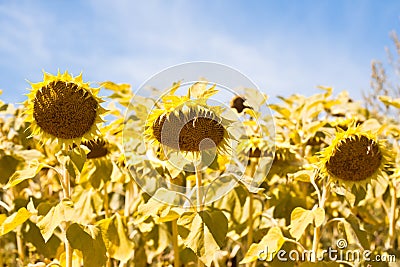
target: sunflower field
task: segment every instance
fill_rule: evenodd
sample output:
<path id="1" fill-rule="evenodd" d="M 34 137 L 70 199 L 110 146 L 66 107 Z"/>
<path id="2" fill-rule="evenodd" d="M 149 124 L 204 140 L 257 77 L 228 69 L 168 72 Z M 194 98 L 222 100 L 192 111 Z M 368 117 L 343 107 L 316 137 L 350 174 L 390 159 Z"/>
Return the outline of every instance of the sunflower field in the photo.
<path id="1" fill-rule="evenodd" d="M 166 92 L 152 87 L 147 96 L 135 95 L 130 85 L 108 81 L 90 84 L 84 81 L 82 75 L 74 76 L 68 73 L 44 74 L 43 81 L 31 84 L 25 102 L 19 105 L 0 103 L 0 266 L 108 266 L 400 266 L 399 204 L 400 192 L 400 99 L 387 87 L 381 65 L 373 64 L 373 93 L 362 101 L 354 101 L 346 91 L 336 92 L 331 87 L 320 87 L 320 93 L 310 96 L 297 94 L 280 98 L 276 104 L 267 103 L 268 96 L 253 88 L 244 88 L 241 93 L 218 102 L 210 100 L 220 92 L 216 85 L 203 80 L 186 87 L 178 81 L 173 81 Z"/>

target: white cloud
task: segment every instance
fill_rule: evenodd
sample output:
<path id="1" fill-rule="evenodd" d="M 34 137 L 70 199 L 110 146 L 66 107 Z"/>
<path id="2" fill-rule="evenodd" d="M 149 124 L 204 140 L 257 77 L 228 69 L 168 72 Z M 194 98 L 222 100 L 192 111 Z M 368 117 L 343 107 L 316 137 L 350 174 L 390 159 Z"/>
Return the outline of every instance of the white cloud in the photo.
<path id="1" fill-rule="evenodd" d="M 0 33 L 5 37 L 0 39 L 0 52 L 5 58 L 2 69 L 11 64 L 10 68 L 21 76 L 32 80 L 40 79 L 42 67 L 51 72 L 67 69 L 75 74 L 83 70 L 85 78 L 93 81 L 112 80 L 116 82 L 129 82 L 135 88 L 152 75 L 169 66 L 193 60 L 201 60 L 214 61 L 229 65 L 241 71 L 255 81 L 264 91 L 273 96 L 295 93 L 310 94 L 317 91 L 315 87 L 320 84 L 336 86 L 336 90 L 349 89 L 356 98 L 360 96 L 359 89 L 368 89 L 369 79 L 369 63 L 365 64 L 352 54 L 354 49 L 349 41 L 351 32 L 343 33 L 342 38 L 349 38 L 349 40 L 336 40 L 326 31 L 309 32 L 307 22 L 303 25 L 293 25 L 293 29 L 285 29 L 253 22 L 259 33 L 254 39 L 246 39 L 244 32 L 216 27 L 215 23 L 224 23 L 223 14 L 218 18 L 208 17 L 208 14 L 200 14 L 199 2 L 175 1 L 97 1 L 93 1 L 82 10 L 79 4 L 70 20 L 65 20 L 67 15 L 62 16 L 63 9 L 53 10 L 44 6 L 40 7 L 29 6 L 26 1 L 22 7 L 6 4 L 0 5 L 0 16 L 8 18 L 0 20 Z"/>
<path id="2" fill-rule="evenodd" d="M 340 39 L 335 43 L 321 33 L 315 33 L 310 39 L 306 28 L 300 28 L 303 32 L 290 34 L 288 39 L 285 32 L 275 32 L 268 36 L 261 36 L 256 40 L 246 40 L 237 35 L 231 35 L 213 30 L 212 23 L 194 21 L 198 16 L 190 16 L 195 9 L 180 2 L 152 2 L 140 5 L 127 1 L 118 2 L 119 4 L 111 5 L 107 2 L 100 2 L 96 1 L 94 6 L 99 14 L 113 14 L 109 21 L 119 26 L 125 45 L 140 49 L 138 55 L 134 51 L 128 52 L 126 57 L 115 58 L 112 54 L 107 61 L 114 62 L 115 66 L 128 66 L 129 70 L 119 67 L 111 71 L 132 75 L 136 81 L 142 81 L 146 79 L 143 75 L 150 75 L 167 66 L 190 60 L 209 60 L 227 64 L 242 71 L 255 81 L 261 87 L 272 94 L 283 94 L 316 92 L 315 87 L 321 84 L 336 86 L 336 90 L 348 89 L 358 98 L 360 89 L 367 89 L 369 77 L 369 65 L 360 65 L 351 54 L 350 44 L 343 44 Z"/>
<path id="3" fill-rule="evenodd" d="M 0 17 L 3 17 L 0 21 L 0 28 L 4 37 L 0 42 L 0 53 L 5 54 L 7 53 L 12 55 L 12 60 L 18 60 L 20 64 L 30 63 L 28 59 L 23 56 L 27 52 L 35 58 L 40 58 L 45 60 L 49 60 L 49 54 L 45 47 L 45 41 L 43 27 L 48 22 L 45 17 L 39 16 L 33 9 L 31 14 L 27 13 L 23 9 L 19 9 L 18 6 L 4 6 L 0 6 Z M 6 61 L 7 57 L 5 57 Z"/>

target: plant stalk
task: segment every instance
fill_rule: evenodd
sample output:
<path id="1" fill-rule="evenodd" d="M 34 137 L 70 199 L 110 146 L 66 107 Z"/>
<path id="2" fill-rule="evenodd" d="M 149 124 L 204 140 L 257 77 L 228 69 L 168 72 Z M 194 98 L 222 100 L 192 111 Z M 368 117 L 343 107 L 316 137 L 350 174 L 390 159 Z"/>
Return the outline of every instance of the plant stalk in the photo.
<path id="1" fill-rule="evenodd" d="M 132 181 L 129 181 L 126 185 L 125 191 L 125 195 L 124 212 L 124 216 L 127 217 L 130 215 L 130 211 L 131 203 L 133 198 L 134 190 L 134 186 Z"/>
<path id="2" fill-rule="evenodd" d="M 109 203 L 108 193 L 107 189 L 108 183 L 107 181 L 104 185 L 104 204 L 105 218 L 110 218 Z M 111 267 L 112 265 L 112 260 L 108 254 L 107 253 L 107 258 L 106 267 Z"/>
<path id="3" fill-rule="evenodd" d="M 313 254 L 312 261 L 315 262 L 317 257 L 319 242 L 320 241 L 322 225 L 318 226 L 319 227 L 315 226 L 314 229 L 314 234 L 313 238 L 312 247 Z M 327 199 L 328 189 L 329 183 L 325 183 L 325 181 L 322 189 L 322 193 L 319 199 L 319 201 L 318 206 L 323 209 L 325 210 L 325 203 Z"/>
<path id="4" fill-rule="evenodd" d="M 200 164 L 199 164 L 195 166 L 196 185 L 197 206 L 197 212 L 199 212 L 203 211 L 203 196 L 202 187 L 202 177 L 201 168 Z M 204 265 L 198 256 L 198 260 L 197 265 L 199 267 L 203 267 Z"/>
<path id="5" fill-rule="evenodd" d="M 21 263 L 22 264 L 24 265 L 25 261 L 24 245 L 22 237 L 21 228 L 22 227 L 18 227 L 16 235 L 17 248 L 18 252 L 18 256 Z"/>
<path id="6" fill-rule="evenodd" d="M 200 164 L 195 167 L 196 179 L 196 186 L 197 188 L 196 193 L 197 199 L 198 211 L 202 211 L 203 209 L 203 200 L 202 183 L 202 176 Z"/>
<path id="7" fill-rule="evenodd" d="M 252 192 L 249 192 L 249 213 L 248 226 L 249 228 L 247 238 L 247 248 L 248 250 L 253 242 L 253 230 L 254 220 L 253 216 L 254 210 L 254 197 Z"/>
<path id="8" fill-rule="evenodd" d="M 70 176 L 68 171 L 65 167 L 64 169 L 63 182 L 63 190 L 64 198 L 67 199 L 71 199 L 71 193 Z M 71 246 L 68 240 L 66 234 L 65 237 L 65 241 L 64 239 L 66 259 L 65 257 L 66 265 L 66 267 L 72 267 L 73 252 L 73 248 Z M 66 221 L 68 222 L 65 222 L 65 234 L 70 226 L 70 222 Z"/>
<path id="9" fill-rule="evenodd" d="M 180 265 L 179 251 L 178 236 L 178 229 L 177 220 L 173 220 L 172 223 L 172 239 L 174 254 L 174 265 L 175 267 L 179 267 Z"/>
<path id="10" fill-rule="evenodd" d="M 391 190 L 391 201 L 389 217 L 389 242 L 388 242 L 390 247 L 388 248 L 394 248 L 395 243 L 396 239 L 395 229 L 396 223 L 396 219 L 397 201 L 396 182 L 393 178 L 391 185 L 390 192 Z"/>
<path id="11" fill-rule="evenodd" d="M 254 210 L 254 193 L 252 192 L 247 188 L 249 190 L 247 190 L 249 194 L 249 209 L 248 228 L 249 228 L 247 238 L 247 244 L 246 248 L 248 251 L 253 242 L 253 237 L 254 229 L 253 231 L 254 221 L 254 216 L 253 218 Z M 254 176 L 259 159 L 257 158 L 252 158 L 250 162 L 249 171 L 249 175 L 252 179 Z M 247 263 L 246 266 L 249 267 L 253 266 L 253 265 L 252 261 L 251 263 Z"/>
<path id="12" fill-rule="evenodd" d="M 109 204 L 108 192 L 107 189 L 108 183 L 107 181 L 104 185 L 104 206 L 105 214 L 105 218 L 109 218 L 110 217 Z"/>

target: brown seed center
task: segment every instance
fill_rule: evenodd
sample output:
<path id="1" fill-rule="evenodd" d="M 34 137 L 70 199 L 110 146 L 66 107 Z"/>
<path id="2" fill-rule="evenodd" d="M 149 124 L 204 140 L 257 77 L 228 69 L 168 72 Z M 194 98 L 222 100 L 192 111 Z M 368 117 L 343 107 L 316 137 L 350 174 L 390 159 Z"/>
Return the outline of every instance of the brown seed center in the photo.
<path id="1" fill-rule="evenodd" d="M 185 116 L 181 111 L 177 116 L 173 113 L 156 120 L 153 125 L 153 132 L 156 139 L 162 144 L 177 150 L 191 152 L 198 152 L 202 150 L 210 149 L 217 146 L 223 142 L 225 131 L 224 127 L 217 121 L 205 113 L 201 114 Z"/>
<path id="2" fill-rule="evenodd" d="M 364 136 L 357 136 L 352 139 L 348 138 L 337 145 L 335 153 L 330 158 L 326 165 L 329 174 L 346 181 L 362 181 L 372 176 L 380 167 L 382 160 L 382 156 L 378 144 L 374 141 Z"/>
<path id="3" fill-rule="evenodd" d="M 33 116 L 38 126 L 45 132 L 58 138 L 67 139 L 72 139 L 81 137 L 90 130 L 93 125 L 94 125 L 97 113 L 98 103 L 90 93 L 79 88 L 76 84 L 59 81 L 55 81 L 43 87 L 37 93 L 34 100 Z"/>

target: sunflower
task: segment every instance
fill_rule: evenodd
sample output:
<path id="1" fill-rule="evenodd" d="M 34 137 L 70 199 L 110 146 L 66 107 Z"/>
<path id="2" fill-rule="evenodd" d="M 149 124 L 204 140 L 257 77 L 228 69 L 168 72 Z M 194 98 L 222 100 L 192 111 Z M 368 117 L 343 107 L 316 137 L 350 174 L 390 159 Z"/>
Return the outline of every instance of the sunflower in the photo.
<path id="1" fill-rule="evenodd" d="M 320 169 L 323 176 L 328 177 L 336 184 L 341 185 L 348 189 L 352 189 L 354 186 L 359 187 L 361 186 L 365 188 L 372 180 L 381 176 L 384 168 L 390 159 L 390 154 L 385 147 L 382 141 L 378 140 L 376 134 L 366 131 L 362 131 L 359 126 L 351 124 L 346 131 L 340 130 L 330 145 L 323 150 L 320 154 Z"/>
<path id="2" fill-rule="evenodd" d="M 109 180 L 121 179 L 119 171 L 117 176 L 118 168 L 113 158 L 113 153 L 117 148 L 111 143 L 103 138 L 96 138 L 92 140 L 86 140 L 81 143 L 81 146 L 85 146 L 87 148 L 86 157 L 87 159 L 84 164 L 81 173 L 77 182 L 81 184 L 89 181 L 93 187 L 98 189 L 105 185 Z"/>
<path id="3" fill-rule="evenodd" d="M 251 135 L 241 140 L 240 144 L 238 145 L 238 149 L 239 157 L 243 158 L 244 157 L 254 158 L 258 158 L 266 156 L 270 151 L 270 149 L 268 145 L 267 140 L 258 135 Z"/>
<path id="4" fill-rule="evenodd" d="M 108 144 L 105 140 L 98 138 L 96 138 L 92 140 L 87 140 L 82 142 L 82 145 L 86 146 L 89 150 L 89 151 L 86 156 L 87 156 L 87 159 L 98 159 L 107 156 L 109 152 L 108 145 Z"/>
<path id="5" fill-rule="evenodd" d="M 61 74 L 59 71 L 56 76 L 44 72 L 43 81 L 38 83 L 30 83 L 31 87 L 31 92 L 27 95 L 29 99 L 25 102 L 28 107 L 26 121 L 30 123 L 31 135 L 40 135 L 43 143 L 56 140 L 61 144 L 69 146 L 73 144 L 80 144 L 83 139 L 89 140 L 100 134 L 97 124 L 103 122 L 101 115 L 106 112 L 99 104 L 104 101 L 97 97 L 100 88 L 91 88 L 88 83 L 82 82 L 82 74 L 75 77 L 71 76 L 68 72 Z"/>
<path id="6" fill-rule="evenodd" d="M 200 155 L 200 152 L 215 149 L 217 153 L 226 154 L 230 151 L 229 141 L 230 137 L 227 128 L 231 122 L 221 116 L 222 110 L 220 107 L 207 105 L 207 99 L 212 95 L 216 93 L 215 86 L 204 90 L 201 94 L 197 92 L 196 98 L 192 99 L 190 96 L 191 88 L 189 88 L 188 96 L 176 96 L 175 92 L 181 84 L 177 83 L 172 88 L 169 93 L 161 98 L 160 108 L 153 109 L 146 122 L 145 129 L 145 140 L 154 146 L 162 145 L 164 149 L 183 152 L 196 156 Z"/>
<path id="7" fill-rule="evenodd" d="M 241 113 L 247 108 L 252 109 L 252 107 L 248 106 L 246 103 L 246 98 L 242 97 L 244 96 L 239 96 L 237 95 L 232 98 L 230 102 L 230 107 L 233 109 L 237 109 L 235 110 L 239 113 Z"/>

